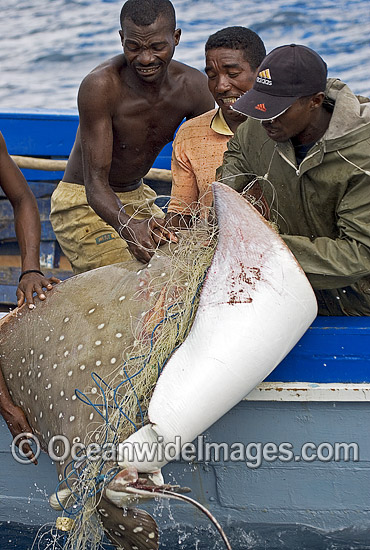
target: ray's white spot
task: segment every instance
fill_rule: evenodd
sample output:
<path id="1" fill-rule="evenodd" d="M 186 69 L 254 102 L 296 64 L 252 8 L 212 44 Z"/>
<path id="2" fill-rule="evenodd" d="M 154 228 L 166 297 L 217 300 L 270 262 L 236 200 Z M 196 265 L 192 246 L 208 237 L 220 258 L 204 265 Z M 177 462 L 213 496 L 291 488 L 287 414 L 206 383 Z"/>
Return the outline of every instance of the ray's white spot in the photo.
<path id="1" fill-rule="evenodd" d="M 142 281 L 139 283 L 139 287 L 145 286 L 144 285 L 144 281 Z"/>
<path id="2" fill-rule="evenodd" d="M 75 420 L 75 416 L 71 415 L 69 419 L 70 422 L 73 422 Z"/>
<path id="3" fill-rule="evenodd" d="M 20 389 L 23 391 L 24 390 L 24 386 L 22 384 Z"/>
<path id="4" fill-rule="evenodd" d="M 40 361 L 42 358 L 43 360 L 44 355 L 41 353 L 39 356 Z"/>
<path id="5" fill-rule="evenodd" d="M 67 357 L 69 355 L 69 351 L 67 349 L 64 353 L 64 357 Z"/>
<path id="6" fill-rule="evenodd" d="M 42 418 L 43 414 L 42 410 L 39 414 L 40 420 Z"/>
<path id="7" fill-rule="evenodd" d="M 63 413 L 62 412 L 59 414 L 59 418 L 62 418 L 63 417 Z"/>
<path id="8" fill-rule="evenodd" d="M 12 379 L 13 378 L 13 374 L 11 372 L 9 375 L 9 379 Z"/>
<path id="9" fill-rule="evenodd" d="M 59 338 L 60 341 L 63 341 L 65 337 L 64 335 L 61 335 Z"/>
<path id="10" fill-rule="evenodd" d="M 143 531 L 143 527 L 137 526 L 139 527 L 135 527 L 133 530 L 134 533 L 138 533 Z"/>
<path id="11" fill-rule="evenodd" d="M 104 517 L 108 517 L 108 514 L 105 509 L 101 508 L 98 509 L 98 510 L 100 514 Z"/>
<path id="12" fill-rule="evenodd" d="M 25 363 L 25 358 L 22 358 L 21 361 L 23 363 Z"/>
<path id="13" fill-rule="evenodd" d="M 83 344 L 79 344 L 77 347 L 77 348 L 79 351 L 83 348 Z"/>
<path id="14" fill-rule="evenodd" d="M 121 338 L 122 337 L 122 333 L 118 332 L 118 334 L 117 332 L 115 336 L 118 338 Z"/>
<path id="15" fill-rule="evenodd" d="M 96 361 L 96 366 L 101 366 L 102 362 L 99 360 Z"/>
<path id="16" fill-rule="evenodd" d="M 155 538 L 155 534 L 156 533 L 152 532 L 148 534 L 148 538 L 153 539 Z"/>
<path id="17" fill-rule="evenodd" d="M 92 420 L 94 416 L 94 415 L 92 412 L 89 417 L 90 420 Z"/>
<path id="18" fill-rule="evenodd" d="M 63 478 L 62 477 L 62 474 L 59 474 L 58 478 L 60 482 Z"/>
<path id="19" fill-rule="evenodd" d="M 39 379 L 41 376 L 41 372 L 39 372 L 37 376 Z"/>
<path id="20" fill-rule="evenodd" d="M 153 267 L 152 266 L 152 265 L 150 262 L 147 266 L 147 268 Z"/>
<path id="21" fill-rule="evenodd" d="M 120 302 L 124 300 L 125 300 L 126 296 L 125 297 L 124 295 L 120 297 L 119 300 Z"/>
<path id="22" fill-rule="evenodd" d="M 69 317 L 65 317 L 64 320 L 65 324 L 66 323 L 69 321 Z"/>
<path id="23" fill-rule="evenodd" d="M 20 405 L 23 406 L 24 404 L 22 400 L 20 400 Z"/>
<path id="24" fill-rule="evenodd" d="M 95 308 L 91 308 L 88 312 L 90 314 L 92 314 L 95 310 Z"/>
<path id="25" fill-rule="evenodd" d="M 50 336 L 46 336 L 45 339 L 46 343 L 47 342 L 50 340 Z"/>
<path id="26" fill-rule="evenodd" d="M 117 359 L 114 357 L 112 357 L 110 361 L 111 364 L 115 364 Z"/>
<path id="27" fill-rule="evenodd" d="M 151 292 L 150 293 L 150 297 L 154 296 L 155 293 L 153 291 Z"/>
<path id="28" fill-rule="evenodd" d="M 37 401 L 38 399 L 37 393 L 34 397 L 34 400 Z"/>
<path id="29" fill-rule="evenodd" d="M 73 375 L 73 371 L 71 370 L 68 372 L 68 376 L 71 377 Z"/>
<path id="30" fill-rule="evenodd" d="M 122 529 L 120 530 L 125 531 L 125 527 L 121 524 L 118 525 L 119 529 Z"/>
<path id="31" fill-rule="evenodd" d="M 141 268 L 137 273 L 138 276 L 142 271 Z"/>
<path id="32" fill-rule="evenodd" d="M 65 393 L 62 389 L 60 392 L 60 396 L 63 397 Z"/>
<path id="33" fill-rule="evenodd" d="M 81 371 L 85 370 L 86 366 L 83 364 L 81 365 L 79 366 L 81 367 L 79 367 Z"/>
<path id="34" fill-rule="evenodd" d="M 98 325 L 98 329 L 100 330 L 104 328 L 105 324 L 106 323 L 102 323 Z"/>
<path id="35" fill-rule="evenodd" d="M 30 351 L 31 356 L 32 355 L 34 354 L 34 350 L 32 348 Z"/>
<path id="36" fill-rule="evenodd" d="M 72 394 L 72 400 L 76 400 L 77 398 L 78 397 L 74 394 L 73 396 Z"/>
<path id="37" fill-rule="evenodd" d="M 91 393 L 96 394 L 97 392 L 97 388 L 93 387 L 91 391 Z"/>
<path id="38" fill-rule="evenodd" d="M 52 402 L 49 406 L 49 409 L 52 410 L 53 408 L 53 404 Z"/>
<path id="39" fill-rule="evenodd" d="M 52 385 L 50 382 L 46 387 L 45 389 L 49 389 L 53 386 Z"/>
<path id="40" fill-rule="evenodd" d="M 18 373 L 18 377 L 21 377 L 21 373 L 22 374 L 20 370 Z"/>
<path id="41" fill-rule="evenodd" d="M 32 372 L 30 369 L 28 372 L 28 376 L 31 376 Z"/>
<path id="42" fill-rule="evenodd" d="M 53 369 L 56 369 L 58 365 L 57 364 L 56 362 L 54 365 L 53 363 Z"/>
<path id="43" fill-rule="evenodd" d="M 27 392 L 29 396 L 31 393 L 31 389 L 28 389 L 28 392 Z"/>
<path id="44" fill-rule="evenodd" d="M 96 342 L 95 340 L 95 345 L 98 346 L 100 346 L 102 342 L 100 341 L 102 340 L 97 340 Z"/>

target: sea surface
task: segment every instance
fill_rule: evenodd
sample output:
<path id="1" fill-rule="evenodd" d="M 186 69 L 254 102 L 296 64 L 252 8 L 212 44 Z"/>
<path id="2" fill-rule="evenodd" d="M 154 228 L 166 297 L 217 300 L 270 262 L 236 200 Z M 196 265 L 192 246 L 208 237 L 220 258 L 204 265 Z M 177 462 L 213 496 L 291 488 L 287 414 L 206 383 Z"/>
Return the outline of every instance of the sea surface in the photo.
<path id="1" fill-rule="evenodd" d="M 100 62 L 119 53 L 121 49 L 119 34 L 119 15 L 123 0 L 0 0 L 0 110 L 44 108 L 51 109 L 75 109 L 78 87 L 83 77 Z M 182 37 L 174 58 L 203 70 L 204 66 L 204 44 L 209 35 L 224 26 L 241 25 L 250 27 L 262 37 L 268 51 L 280 45 L 294 42 L 306 45 L 316 50 L 327 62 L 330 76 L 335 76 L 346 82 L 357 94 L 370 95 L 370 0 L 327 0 L 323 2 L 308 0 L 271 0 L 265 3 L 258 0 L 174 0 L 177 16 L 178 25 L 182 30 Z"/>
<path id="2" fill-rule="evenodd" d="M 121 47 L 118 31 L 122 0 L 0 0 L 0 110 L 59 109 L 76 109 L 76 100 L 79 84 L 86 74 L 105 59 L 120 53 Z M 306 45 L 316 50 L 327 62 L 330 76 L 337 77 L 346 82 L 358 94 L 370 96 L 370 0 L 329 0 L 325 1 L 275 0 L 264 2 L 257 0 L 174 0 L 178 23 L 182 31 L 182 38 L 175 54 L 175 59 L 204 70 L 204 44 L 209 35 L 224 26 L 241 25 L 250 27 L 262 37 L 268 51 L 280 45 L 294 42 Z M 229 532 L 234 550 L 279 550 L 329 550 L 370 549 L 370 533 L 349 531 L 327 534 L 302 526 L 286 526 L 282 529 L 259 525 L 247 531 L 235 529 Z M 213 532 L 200 532 L 195 529 L 187 533 L 179 529 L 163 538 L 162 550 L 205 550 L 224 547 L 215 540 Z M 37 531 L 34 526 L 27 528 L 14 522 L 4 522 L 0 527 L 0 550 L 30 550 Z M 45 537 L 35 548 L 44 549 L 54 547 Z"/>

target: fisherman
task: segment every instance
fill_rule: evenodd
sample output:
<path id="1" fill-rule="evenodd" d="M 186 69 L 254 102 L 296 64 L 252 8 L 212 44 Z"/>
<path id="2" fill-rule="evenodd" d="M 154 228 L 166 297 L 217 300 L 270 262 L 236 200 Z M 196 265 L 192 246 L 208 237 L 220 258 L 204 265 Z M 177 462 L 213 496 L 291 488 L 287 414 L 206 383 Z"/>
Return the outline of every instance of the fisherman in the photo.
<path id="1" fill-rule="evenodd" d="M 207 79 L 200 71 L 173 60 L 174 51 L 179 42 L 181 30 L 176 28 L 174 7 L 169 0 L 129 0 L 122 6 L 120 35 L 123 49 L 123 53 L 98 66 L 83 81 L 79 89 L 78 102 L 80 125 L 63 179 L 52 196 L 51 221 L 57 238 L 75 273 L 131 259 L 132 255 L 142 262 L 148 262 L 157 244 L 165 240 L 176 240 L 175 236 L 164 227 L 163 212 L 154 202 L 156 195 L 142 180 L 162 148 L 173 139 L 174 132 L 184 118 L 192 118 L 212 108 L 214 101 L 207 88 Z"/>
<path id="2" fill-rule="evenodd" d="M 250 182 L 257 178 L 272 209 L 276 209 L 276 222 L 281 236 L 293 253 L 308 277 L 315 291 L 321 315 L 370 315 L 370 100 L 354 95 L 347 85 L 335 78 L 327 79 L 327 66 L 321 57 L 307 46 L 291 44 L 275 48 L 263 61 L 252 89 L 239 99 L 233 106 L 236 111 L 249 117 L 229 142 L 222 166 L 218 171 L 219 180 L 241 192 Z"/>
<path id="3" fill-rule="evenodd" d="M 221 164 L 227 143 L 241 122 L 246 121 L 245 116 L 230 109 L 234 102 L 251 88 L 257 75 L 257 69 L 266 55 L 266 51 L 262 40 L 256 33 L 246 27 L 234 26 L 221 29 L 209 37 L 205 45 L 206 63 L 205 71 L 208 78 L 208 87 L 219 107 L 184 123 L 178 131 L 173 145 L 172 162 L 172 183 L 171 198 L 166 219 L 171 220 L 170 226 L 187 226 L 194 215 L 207 216 L 208 208 L 212 202 L 212 194 L 209 186 L 215 179 L 216 168 Z"/>
<path id="4" fill-rule="evenodd" d="M 53 283 L 61 282 L 55 277 L 46 278 L 40 269 L 39 251 L 40 241 L 40 219 L 36 201 L 23 175 L 9 155 L 3 135 L 0 132 L 0 185 L 12 205 L 14 212 L 15 229 L 21 253 L 21 272 L 16 293 L 18 307 L 27 302 L 29 309 L 34 309 L 34 296 L 35 292 L 41 301 L 46 299 L 44 288 L 49 292 L 53 287 Z M 0 413 L 5 420 L 13 436 L 26 432 L 32 431 L 21 408 L 15 405 L 9 393 L 0 367 Z M 30 450 L 29 446 L 25 445 L 24 450 Z"/>

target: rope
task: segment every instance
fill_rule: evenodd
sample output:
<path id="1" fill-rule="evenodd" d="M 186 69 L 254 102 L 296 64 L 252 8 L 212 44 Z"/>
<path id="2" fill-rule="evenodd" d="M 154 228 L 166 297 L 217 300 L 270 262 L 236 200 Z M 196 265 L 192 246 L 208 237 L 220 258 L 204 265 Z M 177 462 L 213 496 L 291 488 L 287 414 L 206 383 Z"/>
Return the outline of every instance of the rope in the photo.
<path id="1" fill-rule="evenodd" d="M 19 168 L 28 169 L 33 169 L 49 171 L 64 171 L 67 164 L 67 160 L 61 160 L 40 158 L 12 155 L 10 156 Z M 172 182 L 171 170 L 163 169 L 151 168 L 144 178 L 156 181 Z"/>

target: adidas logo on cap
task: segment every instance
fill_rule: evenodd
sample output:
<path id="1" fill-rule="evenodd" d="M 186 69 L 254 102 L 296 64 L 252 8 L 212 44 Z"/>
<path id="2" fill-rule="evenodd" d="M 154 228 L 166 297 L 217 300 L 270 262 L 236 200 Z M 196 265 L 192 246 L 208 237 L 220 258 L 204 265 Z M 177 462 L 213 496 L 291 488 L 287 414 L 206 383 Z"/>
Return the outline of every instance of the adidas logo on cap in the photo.
<path id="1" fill-rule="evenodd" d="M 266 112 L 267 109 L 266 108 L 264 103 L 260 104 L 257 104 L 255 107 L 255 109 L 265 112 Z"/>
<path id="2" fill-rule="evenodd" d="M 271 86 L 272 84 L 272 82 L 270 72 L 268 68 L 266 70 L 260 71 L 256 79 L 256 82 L 267 85 Z"/>

